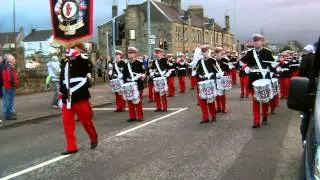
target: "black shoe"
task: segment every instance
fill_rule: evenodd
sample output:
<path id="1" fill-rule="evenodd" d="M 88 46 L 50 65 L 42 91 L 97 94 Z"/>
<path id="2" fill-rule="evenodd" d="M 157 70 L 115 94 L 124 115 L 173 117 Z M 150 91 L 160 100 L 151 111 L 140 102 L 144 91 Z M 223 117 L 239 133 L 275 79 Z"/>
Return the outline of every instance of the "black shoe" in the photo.
<path id="1" fill-rule="evenodd" d="M 259 128 L 261 126 L 259 124 L 255 124 L 251 127 L 254 128 Z"/>
<path id="2" fill-rule="evenodd" d="M 268 124 L 267 119 L 268 118 L 263 118 L 262 125 L 267 125 Z"/>
<path id="3" fill-rule="evenodd" d="M 217 110 L 217 113 L 221 113 L 222 111 L 221 110 Z"/>
<path id="4" fill-rule="evenodd" d="M 159 109 L 157 109 L 153 112 L 161 112 L 163 110 Z"/>
<path id="5" fill-rule="evenodd" d="M 201 121 L 200 124 L 209 123 L 209 120 L 204 120 L 206 121 Z"/>
<path id="6" fill-rule="evenodd" d="M 215 116 L 213 119 L 212 117 L 212 122 L 216 122 L 217 121 Z"/>
<path id="7" fill-rule="evenodd" d="M 190 88 L 190 90 L 194 90 L 194 88 Z"/>
<path id="8" fill-rule="evenodd" d="M 122 110 L 119 109 L 117 109 L 112 112 L 120 112 Z"/>
<path id="9" fill-rule="evenodd" d="M 245 97 L 248 99 L 248 96 Z"/>
<path id="10" fill-rule="evenodd" d="M 91 143 L 91 148 L 92 150 L 96 148 L 98 145 L 98 141 Z"/>
<path id="11" fill-rule="evenodd" d="M 128 119 L 127 122 L 133 122 L 137 120 L 138 119 Z"/>
<path id="12" fill-rule="evenodd" d="M 150 103 L 155 102 L 153 100 L 149 100 Z"/>
<path id="13" fill-rule="evenodd" d="M 222 113 L 227 113 L 229 111 L 226 110 L 222 110 Z"/>
<path id="14" fill-rule="evenodd" d="M 74 154 L 78 152 L 78 150 L 75 150 L 71 151 L 66 151 L 61 153 L 61 155 L 65 155 Z"/>
<path id="15" fill-rule="evenodd" d="M 245 96 L 240 96 L 241 99 L 245 98 L 243 97 Z"/>

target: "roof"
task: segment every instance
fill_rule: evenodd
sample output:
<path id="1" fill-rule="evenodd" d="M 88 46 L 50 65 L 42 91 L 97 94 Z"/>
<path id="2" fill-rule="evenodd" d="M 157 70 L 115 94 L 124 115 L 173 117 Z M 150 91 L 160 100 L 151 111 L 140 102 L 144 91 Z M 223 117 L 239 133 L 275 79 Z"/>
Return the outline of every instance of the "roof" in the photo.
<path id="1" fill-rule="evenodd" d="M 19 34 L 19 32 L 13 33 L 15 32 L 3 32 L 5 33 L 0 33 L 0 43 L 15 43 L 16 39 L 16 38 Z"/>
<path id="2" fill-rule="evenodd" d="M 26 42 L 43 41 L 47 41 L 52 35 L 52 30 L 32 30 L 32 32 L 25 37 L 23 41 Z"/>
<path id="3" fill-rule="evenodd" d="M 112 22 L 113 18 L 110 19 L 98 26 L 99 27 L 100 27 Z M 116 20 L 120 19 L 123 19 L 125 14 L 124 12 L 114 18 L 118 19 Z"/>
<path id="4" fill-rule="evenodd" d="M 178 10 L 171 6 L 165 3 L 156 1 L 152 1 L 153 3 L 163 15 L 167 17 L 169 21 L 178 22 L 182 23 L 183 22 L 181 18 L 180 20 L 180 16 L 183 16 L 183 12 L 178 11 Z M 202 28 L 204 23 L 208 23 L 208 19 L 201 17 L 195 14 L 191 14 L 191 25 L 193 26 Z M 215 23 L 215 30 L 221 32 L 225 30 L 222 27 Z"/>

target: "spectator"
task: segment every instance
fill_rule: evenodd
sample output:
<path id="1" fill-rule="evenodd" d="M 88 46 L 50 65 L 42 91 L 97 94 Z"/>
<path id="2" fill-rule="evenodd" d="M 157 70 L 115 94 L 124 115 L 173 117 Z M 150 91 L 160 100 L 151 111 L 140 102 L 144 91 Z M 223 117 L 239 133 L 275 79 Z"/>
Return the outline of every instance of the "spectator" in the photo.
<path id="1" fill-rule="evenodd" d="M 57 109 L 59 108 L 58 104 L 59 100 L 58 98 L 59 92 L 59 82 L 60 78 L 59 77 L 61 70 L 60 66 L 59 59 L 57 56 L 53 56 L 51 61 L 47 63 L 48 72 L 48 76 L 50 80 L 48 84 L 51 84 L 51 88 L 52 87 L 54 92 L 53 99 L 51 106 L 53 109 Z"/>
<path id="2" fill-rule="evenodd" d="M 18 86 L 18 79 L 16 70 L 15 66 L 16 62 L 15 58 L 10 54 L 6 54 L 5 57 L 6 63 L 4 68 L 2 72 L 3 84 L 3 105 L 4 119 L 7 120 L 15 120 L 17 119 L 13 111 L 13 107 L 14 101 L 15 91 Z"/>
<path id="3" fill-rule="evenodd" d="M 96 62 L 96 66 L 95 66 L 97 70 L 98 76 L 98 77 L 102 77 L 103 62 L 103 60 L 101 56 Z"/>
<path id="4" fill-rule="evenodd" d="M 1 86 L 0 91 L 0 95 L 1 99 L 3 95 L 2 87 L 3 85 L 2 72 L 4 68 L 5 63 L 3 58 L 2 57 L 1 55 L 0 58 L 0 88 Z"/>

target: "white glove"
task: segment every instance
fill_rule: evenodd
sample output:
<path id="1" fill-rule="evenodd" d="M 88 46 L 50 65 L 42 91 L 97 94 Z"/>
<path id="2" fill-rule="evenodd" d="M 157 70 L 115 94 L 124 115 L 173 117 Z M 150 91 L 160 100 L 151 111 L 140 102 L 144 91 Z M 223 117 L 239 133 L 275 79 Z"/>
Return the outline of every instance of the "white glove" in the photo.
<path id="1" fill-rule="evenodd" d="M 213 73 L 209 73 L 208 76 L 205 77 L 208 79 L 210 79 L 212 77 Z"/>
<path id="2" fill-rule="evenodd" d="M 277 67 L 276 70 L 277 72 L 281 72 L 281 70 L 282 72 L 281 67 Z"/>
<path id="3" fill-rule="evenodd" d="M 154 72 L 150 72 L 150 77 L 154 77 Z"/>
<path id="4" fill-rule="evenodd" d="M 280 64 L 278 62 L 274 62 L 270 65 L 274 68 L 275 68 Z"/>
<path id="5" fill-rule="evenodd" d="M 141 78 L 141 74 L 137 74 L 134 78 L 134 81 L 139 80 L 137 79 Z"/>
<path id="6" fill-rule="evenodd" d="M 110 77 L 113 73 L 113 71 L 111 70 L 110 71 L 109 69 L 108 74 Z"/>
<path id="7" fill-rule="evenodd" d="M 228 65 L 229 69 L 233 69 L 234 67 L 234 66 L 230 64 Z"/>
<path id="8" fill-rule="evenodd" d="M 247 66 L 244 70 L 246 74 L 249 74 L 251 69 L 248 67 Z"/>
<path id="9" fill-rule="evenodd" d="M 191 74 L 192 76 L 196 76 L 197 73 L 194 69 Z"/>
<path id="10" fill-rule="evenodd" d="M 124 78 L 123 77 L 123 74 L 119 74 L 116 76 L 120 79 Z"/>
<path id="11" fill-rule="evenodd" d="M 168 72 L 164 74 L 165 77 L 169 77 L 171 75 L 171 71 L 169 70 Z"/>
<path id="12" fill-rule="evenodd" d="M 241 67 L 245 65 L 241 60 L 239 63 Z"/>
<path id="13" fill-rule="evenodd" d="M 220 78 L 225 74 L 222 72 L 218 72 L 217 74 L 216 72 L 216 77 L 219 78 Z"/>

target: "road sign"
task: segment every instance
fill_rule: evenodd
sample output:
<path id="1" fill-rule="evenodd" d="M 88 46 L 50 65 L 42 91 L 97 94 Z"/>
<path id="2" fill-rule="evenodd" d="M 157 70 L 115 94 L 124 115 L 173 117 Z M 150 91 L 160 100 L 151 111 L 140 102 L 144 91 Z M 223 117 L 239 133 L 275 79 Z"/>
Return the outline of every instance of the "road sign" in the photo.
<path id="1" fill-rule="evenodd" d="M 155 35 L 151 35 L 150 34 L 149 39 L 156 39 L 156 36 Z"/>
<path id="2" fill-rule="evenodd" d="M 154 45 L 155 43 L 155 39 L 149 39 L 149 45 Z"/>

